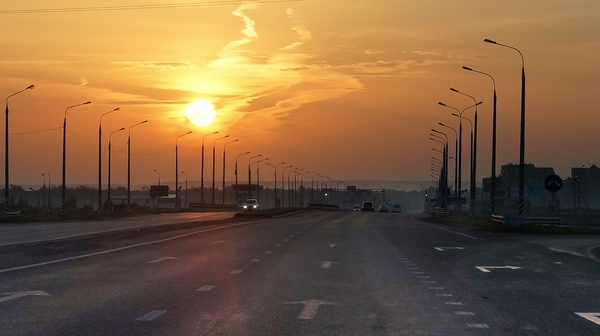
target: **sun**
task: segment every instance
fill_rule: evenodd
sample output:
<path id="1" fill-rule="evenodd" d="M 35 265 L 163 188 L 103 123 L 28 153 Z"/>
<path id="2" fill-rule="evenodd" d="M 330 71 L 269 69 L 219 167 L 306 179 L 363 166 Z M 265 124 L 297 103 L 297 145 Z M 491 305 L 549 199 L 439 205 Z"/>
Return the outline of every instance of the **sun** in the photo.
<path id="1" fill-rule="evenodd" d="M 193 102 L 194 103 L 189 104 L 186 110 L 186 116 L 189 121 L 195 125 L 201 127 L 210 125 L 214 120 L 217 114 L 215 108 L 209 101 L 204 99 L 200 99 Z"/>

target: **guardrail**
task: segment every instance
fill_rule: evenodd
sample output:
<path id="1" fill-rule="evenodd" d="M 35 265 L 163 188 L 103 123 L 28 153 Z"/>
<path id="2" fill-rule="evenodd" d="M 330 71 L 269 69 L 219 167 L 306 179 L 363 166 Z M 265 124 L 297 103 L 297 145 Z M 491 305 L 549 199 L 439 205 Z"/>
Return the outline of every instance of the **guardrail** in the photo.
<path id="1" fill-rule="evenodd" d="M 442 218 L 446 218 L 450 215 L 449 214 L 448 210 L 441 208 L 434 208 L 429 211 L 429 214 L 434 217 Z"/>
<path id="2" fill-rule="evenodd" d="M 560 224 L 562 218 L 556 217 L 513 217 L 497 215 L 492 215 L 491 217 L 492 221 L 508 225 L 512 225 L 516 226 L 520 225 L 543 224 Z"/>

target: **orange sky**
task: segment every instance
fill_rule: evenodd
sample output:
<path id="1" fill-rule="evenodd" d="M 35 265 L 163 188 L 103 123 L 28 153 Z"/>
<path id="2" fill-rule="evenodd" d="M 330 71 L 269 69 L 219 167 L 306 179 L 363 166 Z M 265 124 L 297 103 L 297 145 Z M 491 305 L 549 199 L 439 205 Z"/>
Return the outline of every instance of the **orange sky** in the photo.
<path id="1" fill-rule="evenodd" d="M 478 178 L 490 173 L 492 86 L 490 79 L 461 69 L 465 65 L 494 75 L 498 94 L 498 165 L 519 161 L 520 57 L 515 51 L 482 42 L 485 37 L 516 47 L 524 54 L 527 80 L 526 162 L 553 168 L 565 179 L 570 173 L 570 168 L 599 163 L 600 123 L 600 4 L 597 0 L 565 1 L 554 0 L 512 1 L 355 0 L 293 1 L 264 4 L 236 1 L 218 7 L 194 0 L 198 7 L 18 13 L 9 10 L 82 7 L 80 0 L 40 1 L 0 5 L 3 32 L 0 36 L 0 97 L 6 97 L 34 83 L 36 87 L 10 98 L 10 184 L 42 185 L 42 174 L 52 175 L 52 184 L 60 184 L 62 151 L 62 124 L 65 108 L 91 99 L 92 104 L 68 110 L 67 184 L 96 184 L 98 171 L 98 126 L 101 115 L 119 106 L 119 111 L 103 117 L 103 181 L 106 182 L 107 134 L 147 119 L 149 123 L 132 128 L 132 184 L 155 183 L 158 170 L 163 181 L 175 181 L 175 138 L 190 131 L 194 133 L 179 139 L 179 167 L 192 180 L 200 180 L 201 137 L 216 131 L 220 133 L 206 138 L 205 179 L 210 180 L 213 140 L 228 134 L 230 138 L 217 141 L 217 181 L 221 180 L 223 144 L 230 140 L 240 140 L 227 145 L 227 180 L 232 180 L 235 157 L 246 151 L 297 167 L 341 181 L 364 180 L 430 180 L 430 159 L 437 144 L 429 140 L 429 129 L 441 122 L 457 127 L 458 119 L 450 115 L 452 111 L 437 105 L 438 100 L 461 109 L 473 103 L 470 99 L 449 91 L 452 86 L 485 102 L 479 109 Z M 112 184 L 126 184 L 127 131 L 113 134 Z M 207 99 L 217 108 L 215 123 L 200 129 L 185 118 L 186 106 L 197 99 Z M 87 1 L 85 7 L 186 3 L 166 0 Z M 248 155 L 240 158 L 241 179 L 247 180 Z M 467 180 L 469 146 L 465 144 L 463 180 Z M 261 165 L 261 171 L 272 175 L 272 168 Z"/>

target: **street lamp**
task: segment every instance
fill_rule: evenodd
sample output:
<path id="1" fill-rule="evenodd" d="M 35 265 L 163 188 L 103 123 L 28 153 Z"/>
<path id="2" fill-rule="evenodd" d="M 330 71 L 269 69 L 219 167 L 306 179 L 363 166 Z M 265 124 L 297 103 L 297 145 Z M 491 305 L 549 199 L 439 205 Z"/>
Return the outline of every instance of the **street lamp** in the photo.
<path id="1" fill-rule="evenodd" d="M 128 147 L 127 164 L 127 212 L 131 211 L 131 202 L 130 198 L 131 188 L 131 159 L 130 161 L 131 155 L 131 129 L 134 127 L 148 122 L 148 120 L 144 120 L 144 121 L 137 123 L 133 125 L 128 128 L 128 139 L 127 143 Z"/>
<path id="2" fill-rule="evenodd" d="M 270 159 L 268 158 L 264 158 L 253 163 L 253 164 L 256 163 L 257 165 L 257 182 L 256 187 L 257 197 L 256 197 L 259 204 L 260 204 L 260 188 L 259 190 L 260 183 L 259 185 L 260 181 L 259 170 L 260 162 L 265 161 Z"/>
<path id="3" fill-rule="evenodd" d="M 311 181 L 311 194 L 310 199 L 311 197 L 311 202 L 313 202 L 314 198 L 314 178 L 321 175 L 320 173 L 317 174 L 312 176 Z"/>
<path id="4" fill-rule="evenodd" d="M 70 106 L 66 108 L 64 113 L 63 130 L 63 144 L 62 167 L 62 197 L 61 214 L 62 216 L 66 215 L 66 157 L 66 139 L 67 117 L 67 111 L 71 108 L 89 104 L 92 102 L 88 101 L 86 102 Z"/>
<path id="5" fill-rule="evenodd" d="M 278 164 L 274 165 L 267 162 L 266 165 L 268 165 L 274 168 L 274 184 L 275 182 L 274 189 L 274 207 L 277 207 L 277 201 L 276 203 L 277 195 L 277 177 L 276 170 L 278 166 L 285 163 L 286 162 L 282 162 Z M 267 195 L 268 197 L 268 192 Z M 268 201 L 267 202 L 268 204 Z"/>
<path id="6" fill-rule="evenodd" d="M 185 193 L 186 207 L 188 207 L 188 178 L 187 174 L 183 171 L 180 172 L 185 175 Z"/>
<path id="7" fill-rule="evenodd" d="M 455 163 L 455 168 L 454 172 L 455 172 L 454 176 L 455 186 L 455 211 L 457 210 L 458 190 L 458 182 L 457 178 L 458 168 L 458 160 L 456 159 L 458 156 L 458 134 L 456 129 L 452 127 L 446 125 L 440 122 L 439 125 L 450 129 L 455 132 L 455 155 L 454 159 Z"/>
<path id="8" fill-rule="evenodd" d="M 215 152 L 216 142 L 218 141 L 229 137 L 229 135 L 225 135 L 224 137 L 218 138 L 213 141 L 212 158 L 212 200 L 211 204 L 215 204 L 215 199 L 214 201 L 215 195 Z"/>
<path id="9" fill-rule="evenodd" d="M 508 45 L 502 44 L 492 40 L 488 39 L 484 39 L 484 43 L 485 42 L 493 44 L 512 49 L 518 52 L 521 58 L 522 69 L 521 84 L 521 115 L 520 138 L 520 155 L 519 178 L 519 204 L 518 211 L 519 217 L 524 217 L 525 198 L 524 200 L 525 177 L 525 153 L 524 155 L 525 149 L 525 85 L 526 81 L 524 65 L 524 59 L 523 55 L 520 50 L 514 47 Z"/>
<path id="10" fill-rule="evenodd" d="M 254 159 L 262 156 L 262 154 L 258 154 L 260 155 L 253 156 L 249 158 L 248 163 L 248 198 L 252 198 L 252 194 L 251 192 L 252 188 L 251 177 L 251 161 Z"/>
<path id="11" fill-rule="evenodd" d="M 107 191 L 107 202 L 109 203 L 109 207 L 110 211 L 112 211 L 111 190 L 111 151 L 112 153 L 111 146 L 111 139 L 113 134 L 117 132 L 125 130 L 125 128 L 123 127 L 119 129 L 110 133 L 109 135 L 108 148 L 108 170 Z"/>
<path id="12" fill-rule="evenodd" d="M 304 194 L 303 179 L 303 175 L 309 174 L 311 172 L 309 171 L 300 174 L 301 180 L 301 200 L 300 204 L 302 208 L 304 205 Z"/>
<path id="13" fill-rule="evenodd" d="M 238 158 L 241 156 L 246 155 L 251 153 L 248 150 L 247 152 L 240 154 L 236 156 L 235 165 L 235 204 L 237 205 L 239 202 L 238 183 Z"/>
<path id="14" fill-rule="evenodd" d="M 175 185 L 176 193 L 176 198 L 175 205 L 178 209 L 180 207 L 179 194 L 179 189 L 178 178 L 179 174 L 178 161 L 178 139 L 184 136 L 188 135 L 192 133 L 192 131 L 188 131 L 188 132 L 177 137 L 176 138 L 176 146 L 175 150 L 176 154 L 175 167 L 176 177 L 175 175 L 176 183 L 176 187 Z"/>
<path id="15" fill-rule="evenodd" d="M 44 173 L 40 174 L 43 176 L 43 195 L 42 200 L 43 198 L 42 204 L 42 208 L 45 208 L 46 202 L 46 182 L 45 175 Z"/>
<path id="16" fill-rule="evenodd" d="M 475 107 L 478 105 L 482 104 L 482 102 L 479 102 L 466 108 L 461 111 L 454 107 L 447 105 L 442 102 L 438 102 L 439 105 L 453 109 L 457 111 L 459 116 L 459 141 L 458 164 L 458 178 L 457 187 L 461 190 L 456 190 L 460 193 L 458 194 L 459 198 L 459 202 L 457 207 L 458 213 L 458 218 L 462 217 L 461 216 L 462 198 L 462 180 L 461 182 L 462 174 L 462 116 L 463 112 L 470 108 Z"/>
<path id="17" fill-rule="evenodd" d="M 470 215 L 472 219 L 475 215 L 476 197 L 476 188 L 477 150 L 477 141 L 478 119 L 478 110 L 476 105 L 475 107 L 474 118 L 472 123 L 471 144 L 471 165 L 470 188 Z M 459 94 L 463 95 L 472 99 L 475 104 L 478 101 L 472 96 L 458 90 L 452 87 L 450 90 Z"/>
<path id="18" fill-rule="evenodd" d="M 160 188 L 161 184 L 160 173 L 155 169 L 153 170 L 156 174 L 157 172 L 158 180 L 158 185 Z M 162 196 L 158 195 L 157 196 L 157 206 L 160 210 L 160 197 Z"/>
<path id="19" fill-rule="evenodd" d="M 294 173 L 293 190 L 293 204 L 295 208 L 297 205 L 297 177 L 300 173 L 300 172 L 304 170 L 304 168 L 297 168 L 292 171 Z"/>
<path id="20" fill-rule="evenodd" d="M 490 195 L 490 210 L 493 216 L 496 212 L 496 172 L 496 118 L 497 114 L 496 108 L 497 102 L 496 87 L 496 83 L 494 78 L 490 74 L 473 69 L 469 67 L 463 66 L 463 69 L 488 76 L 492 80 L 493 86 L 493 118 L 492 143 L 491 166 L 491 172 Z"/>
<path id="21" fill-rule="evenodd" d="M 200 190 L 201 194 L 201 204 L 204 204 L 204 142 L 205 138 L 211 135 L 217 134 L 219 132 L 217 131 L 214 132 L 206 135 L 202 137 L 202 143 L 201 162 L 201 186 Z"/>
<path id="22" fill-rule="evenodd" d="M 222 205 L 225 205 L 225 189 L 226 165 L 226 145 L 239 141 L 239 139 L 235 139 L 224 144 L 223 149 L 223 173 L 222 192 Z"/>
<path id="23" fill-rule="evenodd" d="M 285 170 L 293 167 L 293 165 L 289 165 L 288 167 L 285 167 L 282 169 L 281 184 L 282 193 L 281 198 L 281 204 L 283 208 L 285 205 L 284 199 L 285 193 L 284 174 Z M 288 188 L 289 190 L 289 186 L 288 184 Z"/>
<path id="24" fill-rule="evenodd" d="M 29 85 L 28 87 L 10 95 L 6 98 L 5 109 L 5 191 L 5 213 L 9 213 L 9 185 L 10 187 L 9 180 L 9 107 L 8 102 L 9 98 L 27 90 L 34 88 L 34 85 Z"/>
<path id="25" fill-rule="evenodd" d="M 98 213 L 102 213 L 102 197 L 101 178 L 102 170 L 101 166 L 102 156 L 102 126 L 101 128 L 102 117 L 107 114 L 117 111 L 121 108 L 118 107 L 108 112 L 104 113 L 100 116 L 99 125 L 99 148 L 98 155 L 99 153 L 98 160 Z"/>

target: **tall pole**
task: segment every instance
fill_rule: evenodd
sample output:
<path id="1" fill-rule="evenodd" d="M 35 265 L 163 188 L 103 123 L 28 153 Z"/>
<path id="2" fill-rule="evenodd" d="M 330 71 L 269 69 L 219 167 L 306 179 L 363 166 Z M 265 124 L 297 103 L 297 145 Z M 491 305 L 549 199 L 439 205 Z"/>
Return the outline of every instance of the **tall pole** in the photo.
<path id="1" fill-rule="evenodd" d="M 229 137 L 229 135 L 226 135 L 226 136 L 216 139 L 213 142 L 212 157 L 212 189 L 211 195 L 212 197 L 211 204 L 215 204 L 215 169 L 216 143 L 219 140 L 224 139 Z"/>
<path id="2" fill-rule="evenodd" d="M 122 131 L 126 128 L 123 127 L 119 129 L 110 133 L 109 135 L 108 148 L 108 167 L 107 171 L 108 175 L 107 186 L 107 201 L 109 205 L 109 211 L 112 212 L 111 190 L 111 151 L 112 153 L 111 144 L 111 139 L 113 134 L 117 132 Z"/>
<path id="3" fill-rule="evenodd" d="M 201 196 L 201 204 L 204 204 L 204 155 L 204 142 L 205 138 L 211 135 L 217 134 L 219 132 L 217 131 L 214 132 L 203 136 L 202 141 L 201 162 L 201 186 L 200 190 Z"/>
<path id="4" fill-rule="evenodd" d="M 274 165 L 267 162 L 266 165 L 268 165 L 274 168 L 274 207 L 277 207 L 277 201 L 276 203 L 277 197 L 277 173 L 276 171 L 278 166 L 285 163 L 286 162 L 282 162 L 278 164 Z"/>
<path id="5" fill-rule="evenodd" d="M 98 213 L 102 213 L 102 186 L 101 188 L 102 180 L 101 176 L 102 174 L 102 170 L 101 166 L 102 158 L 102 117 L 107 114 L 117 111 L 121 108 L 118 107 L 108 112 L 104 113 L 100 116 L 99 127 L 99 137 L 98 165 Z"/>
<path id="6" fill-rule="evenodd" d="M 223 156 L 222 183 L 222 205 L 225 205 L 225 188 L 226 168 L 226 145 L 239 141 L 239 139 L 235 139 L 224 144 L 223 149 Z"/>
<path id="7" fill-rule="evenodd" d="M 263 154 L 258 154 L 260 155 L 253 156 L 249 158 L 248 165 L 248 198 L 252 198 L 251 195 L 252 195 L 251 190 L 252 190 L 251 175 L 251 161 L 255 158 L 261 157 L 262 155 Z"/>
<path id="8" fill-rule="evenodd" d="M 239 198 L 238 187 L 239 189 L 238 180 L 238 158 L 241 156 L 246 155 L 251 153 L 248 150 L 247 152 L 240 154 L 236 156 L 235 165 L 235 205 L 238 205 L 239 203 Z"/>
<path id="9" fill-rule="evenodd" d="M 179 183 L 178 178 L 179 174 L 178 161 L 178 139 L 182 137 L 188 135 L 192 133 L 192 131 L 188 131 L 188 132 L 177 137 L 176 139 L 175 156 L 176 156 L 175 161 L 175 177 L 176 187 L 175 185 L 176 193 L 176 198 L 175 205 L 178 209 L 180 207 L 179 192 Z"/>
<path id="10" fill-rule="evenodd" d="M 475 215 L 476 208 L 476 168 L 477 164 L 476 160 L 477 154 L 477 130 L 478 110 L 477 106 L 475 106 L 474 119 L 472 124 L 471 141 L 471 165 L 470 188 L 470 216 L 472 219 Z M 450 90 L 470 98 L 472 99 L 474 104 L 478 101 L 472 96 L 453 88 L 450 89 Z"/>
<path id="11" fill-rule="evenodd" d="M 4 189 L 5 197 L 5 213 L 8 213 L 10 209 L 9 208 L 10 203 L 9 200 L 9 191 L 10 187 L 9 176 L 9 107 L 8 102 L 9 98 L 27 90 L 34 88 L 34 85 L 30 85 L 24 89 L 10 95 L 6 98 L 5 109 L 5 191 Z"/>
<path id="12" fill-rule="evenodd" d="M 155 169 L 153 170 L 157 175 L 158 181 L 158 185 L 160 188 L 161 184 L 160 173 Z M 159 194 L 157 197 L 157 206 L 159 210 L 160 208 L 160 200 L 161 196 Z"/>
<path id="13" fill-rule="evenodd" d="M 131 129 L 134 127 L 148 122 L 148 120 L 145 120 L 141 122 L 133 125 L 128 128 L 128 138 L 127 143 L 128 147 L 127 156 L 127 211 L 130 212 L 131 210 L 131 200 L 130 196 L 131 192 L 131 135 Z"/>
<path id="14" fill-rule="evenodd" d="M 462 66 L 463 69 L 485 75 L 491 79 L 493 84 L 493 110 L 492 143 L 491 164 L 490 199 L 490 209 L 491 215 L 496 214 L 496 143 L 497 145 L 496 139 L 497 131 L 496 133 L 497 117 L 497 104 L 496 83 L 494 78 L 489 74 L 481 71 L 475 70 L 466 66 Z M 475 134 L 475 138 L 477 139 L 477 134 Z"/>
<path id="15" fill-rule="evenodd" d="M 188 178 L 187 174 L 183 171 L 181 171 L 182 175 L 183 173 L 185 177 L 185 191 L 186 209 L 188 206 Z"/>
<path id="16" fill-rule="evenodd" d="M 321 175 L 320 173 L 317 174 L 312 176 L 311 181 L 311 192 L 310 199 L 312 203 L 314 200 L 314 178 Z"/>
<path id="17" fill-rule="evenodd" d="M 44 185 L 43 183 L 43 197 L 42 208 L 45 208 L 46 202 L 46 184 L 45 175 L 46 174 L 42 173 Z"/>
<path id="18" fill-rule="evenodd" d="M 259 168 L 260 162 L 264 161 L 269 160 L 269 158 L 265 158 L 255 162 L 253 162 L 257 164 L 257 182 L 256 187 L 257 197 L 256 197 L 259 204 L 260 204 L 260 191 L 259 186 L 260 188 L 260 183 L 259 178 L 260 180 L 259 172 Z"/>
<path id="19" fill-rule="evenodd" d="M 63 130 L 63 144 L 62 167 L 62 186 L 61 190 L 62 196 L 61 215 L 64 216 L 66 215 L 66 138 L 67 116 L 67 111 L 71 108 L 89 104 L 92 102 L 88 101 L 83 103 L 70 106 L 66 108 L 64 113 Z"/>
<path id="20" fill-rule="evenodd" d="M 458 182 L 457 178 L 458 172 L 458 158 L 457 160 L 458 154 L 458 135 L 457 130 L 453 128 L 442 123 L 437 123 L 441 126 L 451 129 L 455 134 L 455 158 L 454 156 L 455 164 L 454 176 L 455 182 L 455 211 L 457 210 L 458 192 Z"/>
<path id="21" fill-rule="evenodd" d="M 281 206 L 284 207 L 285 207 L 285 198 L 284 200 L 285 193 L 284 174 L 285 170 L 293 167 L 293 165 L 289 165 L 291 166 L 285 167 L 282 169 L 281 184 L 282 193 L 281 194 Z"/>
<path id="22" fill-rule="evenodd" d="M 520 138 L 520 155 L 519 178 L 519 198 L 518 213 L 519 217 L 524 217 L 525 198 L 524 194 L 525 184 L 525 91 L 526 81 L 524 65 L 524 57 L 520 50 L 514 47 L 507 45 L 488 39 L 484 39 L 484 42 L 494 44 L 514 50 L 518 52 L 521 58 L 522 71 L 521 82 L 521 115 Z"/>
<path id="23" fill-rule="evenodd" d="M 304 205 L 304 194 L 303 179 L 303 175 L 309 174 L 310 172 L 311 171 L 307 171 L 307 172 L 300 174 L 301 180 L 301 187 L 300 185 L 301 193 L 300 206 L 303 207 Z"/>

